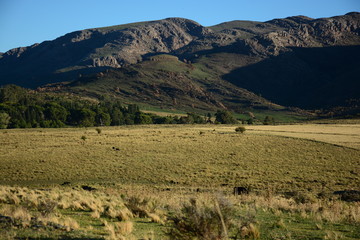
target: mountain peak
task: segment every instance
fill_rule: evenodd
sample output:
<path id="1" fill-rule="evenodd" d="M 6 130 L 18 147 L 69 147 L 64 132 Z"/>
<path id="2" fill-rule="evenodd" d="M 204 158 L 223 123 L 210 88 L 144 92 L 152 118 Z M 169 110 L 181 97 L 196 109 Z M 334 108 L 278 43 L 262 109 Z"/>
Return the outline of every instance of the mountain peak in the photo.
<path id="1" fill-rule="evenodd" d="M 202 25 L 197 22 L 193 20 L 185 18 L 175 17 L 169 17 L 171 18 L 166 18 L 162 20 L 169 21 L 170 21 L 180 25 L 187 24 L 191 24 L 200 26 Z"/>
<path id="2" fill-rule="evenodd" d="M 344 15 L 349 15 L 360 16 L 360 12 L 350 12 Z"/>

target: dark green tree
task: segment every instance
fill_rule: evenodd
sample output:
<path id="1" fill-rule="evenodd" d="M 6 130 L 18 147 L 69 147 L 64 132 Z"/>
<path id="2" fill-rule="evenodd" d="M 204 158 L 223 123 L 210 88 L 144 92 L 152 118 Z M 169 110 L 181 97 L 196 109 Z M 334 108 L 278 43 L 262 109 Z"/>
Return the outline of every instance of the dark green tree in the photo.
<path id="1" fill-rule="evenodd" d="M 96 124 L 98 126 L 109 126 L 111 123 L 111 118 L 110 114 L 105 112 L 101 110 L 98 110 L 98 111 L 95 118 Z"/>
<path id="2" fill-rule="evenodd" d="M 0 112 L 0 129 L 6 129 L 8 126 L 10 121 L 10 117 L 9 114 L 8 114 L 4 112 Z"/>
<path id="3" fill-rule="evenodd" d="M 234 117 L 229 111 L 223 110 L 218 110 L 215 115 L 216 119 L 216 122 L 223 124 L 232 124 L 237 123 L 237 121 Z"/>
<path id="4" fill-rule="evenodd" d="M 89 127 L 94 126 L 95 122 L 95 118 L 96 114 L 95 112 L 87 108 L 84 108 L 80 110 L 78 116 L 78 125 L 84 127 Z"/>
<path id="5" fill-rule="evenodd" d="M 130 114 L 134 114 L 140 111 L 139 107 L 135 104 L 132 104 L 128 105 L 128 113 Z"/>
<path id="6" fill-rule="evenodd" d="M 266 116 L 263 122 L 264 125 L 274 125 L 275 123 L 275 119 L 271 116 Z"/>
<path id="7" fill-rule="evenodd" d="M 153 122 L 153 121 L 150 115 L 144 113 L 138 112 L 135 114 L 134 123 L 137 124 L 152 124 Z"/>
<path id="8" fill-rule="evenodd" d="M 67 117 L 69 114 L 68 110 L 62 106 L 57 103 L 53 102 L 51 102 L 46 104 L 45 105 L 44 114 L 46 119 L 49 120 L 65 122 L 67 119 Z"/>
<path id="9" fill-rule="evenodd" d="M 124 125 L 125 123 L 125 121 L 123 113 L 119 108 L 115 107 L 114 107 L 110 114 L 111 118 L 111 125 L 113 126 Z"/>
<path id="10" fill-rule="evenodd" d="M 28 95 L 26 89 L 23 88 L 15 85 L 7 85 L 1 88 L 0 89 L 0 102 L 22 103 L 24 102 Z"/>

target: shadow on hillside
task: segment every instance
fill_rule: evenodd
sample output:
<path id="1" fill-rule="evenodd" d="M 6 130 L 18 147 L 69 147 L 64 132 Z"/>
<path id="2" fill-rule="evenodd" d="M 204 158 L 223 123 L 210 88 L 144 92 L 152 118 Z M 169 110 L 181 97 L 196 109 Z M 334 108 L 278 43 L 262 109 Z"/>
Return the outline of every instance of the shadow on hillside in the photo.
<path id="1" fill-rule="evenodd" d="M 360 46 L 348 46 L 344 47 L 303 48 L 290 48 L 290 51 L 275 57 L 271 57 L 258 63 L 239 68 L 222 77 L 224 79 L 239 87 L 245 88 L 266 98 L 276 103 L 287 106 L 295 106 L 305 108 L 315 108 L 329 106 L 345 105 L 348 99 L 359 98 L 360 82 L 357 80 L 360 75 Z"/>

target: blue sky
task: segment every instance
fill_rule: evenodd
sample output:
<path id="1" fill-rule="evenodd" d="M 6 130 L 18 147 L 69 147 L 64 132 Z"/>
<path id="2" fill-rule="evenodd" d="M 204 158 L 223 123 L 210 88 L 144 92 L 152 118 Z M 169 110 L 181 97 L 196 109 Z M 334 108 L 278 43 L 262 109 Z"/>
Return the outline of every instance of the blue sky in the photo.
<path id="1" fill-rule="evenodd" d="M 360 12 L 360 0 L 227 0 L 179 0 L 173 1 L 167 0 L 44 0 L 0 0 L 0 53 L 16 47 L 27 46 L 47 40 L 52 40 L 67 33 L 77 30 L 151 20 L 157 20 L 169 17 L 182 17 L 194 20 L 205 26 L 211 26 L 222 22 L 234 20 L 246 20 L 263 21 L 297 15 L 304 15 L 314 18 L 327 17 L 341 15 L 353 11 Z"/>

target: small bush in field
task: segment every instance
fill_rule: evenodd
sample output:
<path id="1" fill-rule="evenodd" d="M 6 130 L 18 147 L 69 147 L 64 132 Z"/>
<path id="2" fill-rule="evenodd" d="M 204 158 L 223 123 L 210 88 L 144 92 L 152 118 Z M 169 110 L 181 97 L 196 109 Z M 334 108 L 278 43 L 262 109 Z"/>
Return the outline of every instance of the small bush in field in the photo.
<path id="1" fill-rule="evenodd" d="M 245 127 L 241 126 L 240 126 L 236 128 L 235 127 L 235 131 L 240 133 L 244 133 L 246 131 Z"/>
<path id="2" fill-rule="evenodd" d="M 100 134 L 101 134 L 102 130 L 100 128 L 96 128 L 97 133 Z"/>
<path id="3" fill-rule="evenodd" d="M 180 212 L 168 217 L 172 224 L 172 226 L 167 234 L 172 239 L 194 239 L 205 240 L 228 239 L 228 231 L 234 227 L 233 222 L 235 218 L 233 207 L 228 202 L 224 200 L 221 201 L 215 200 L 215 204 L 210 206 L 203 204 L 199 204 L 195 199 L 191 199 L 189 203 L 184 205 Z"/>

